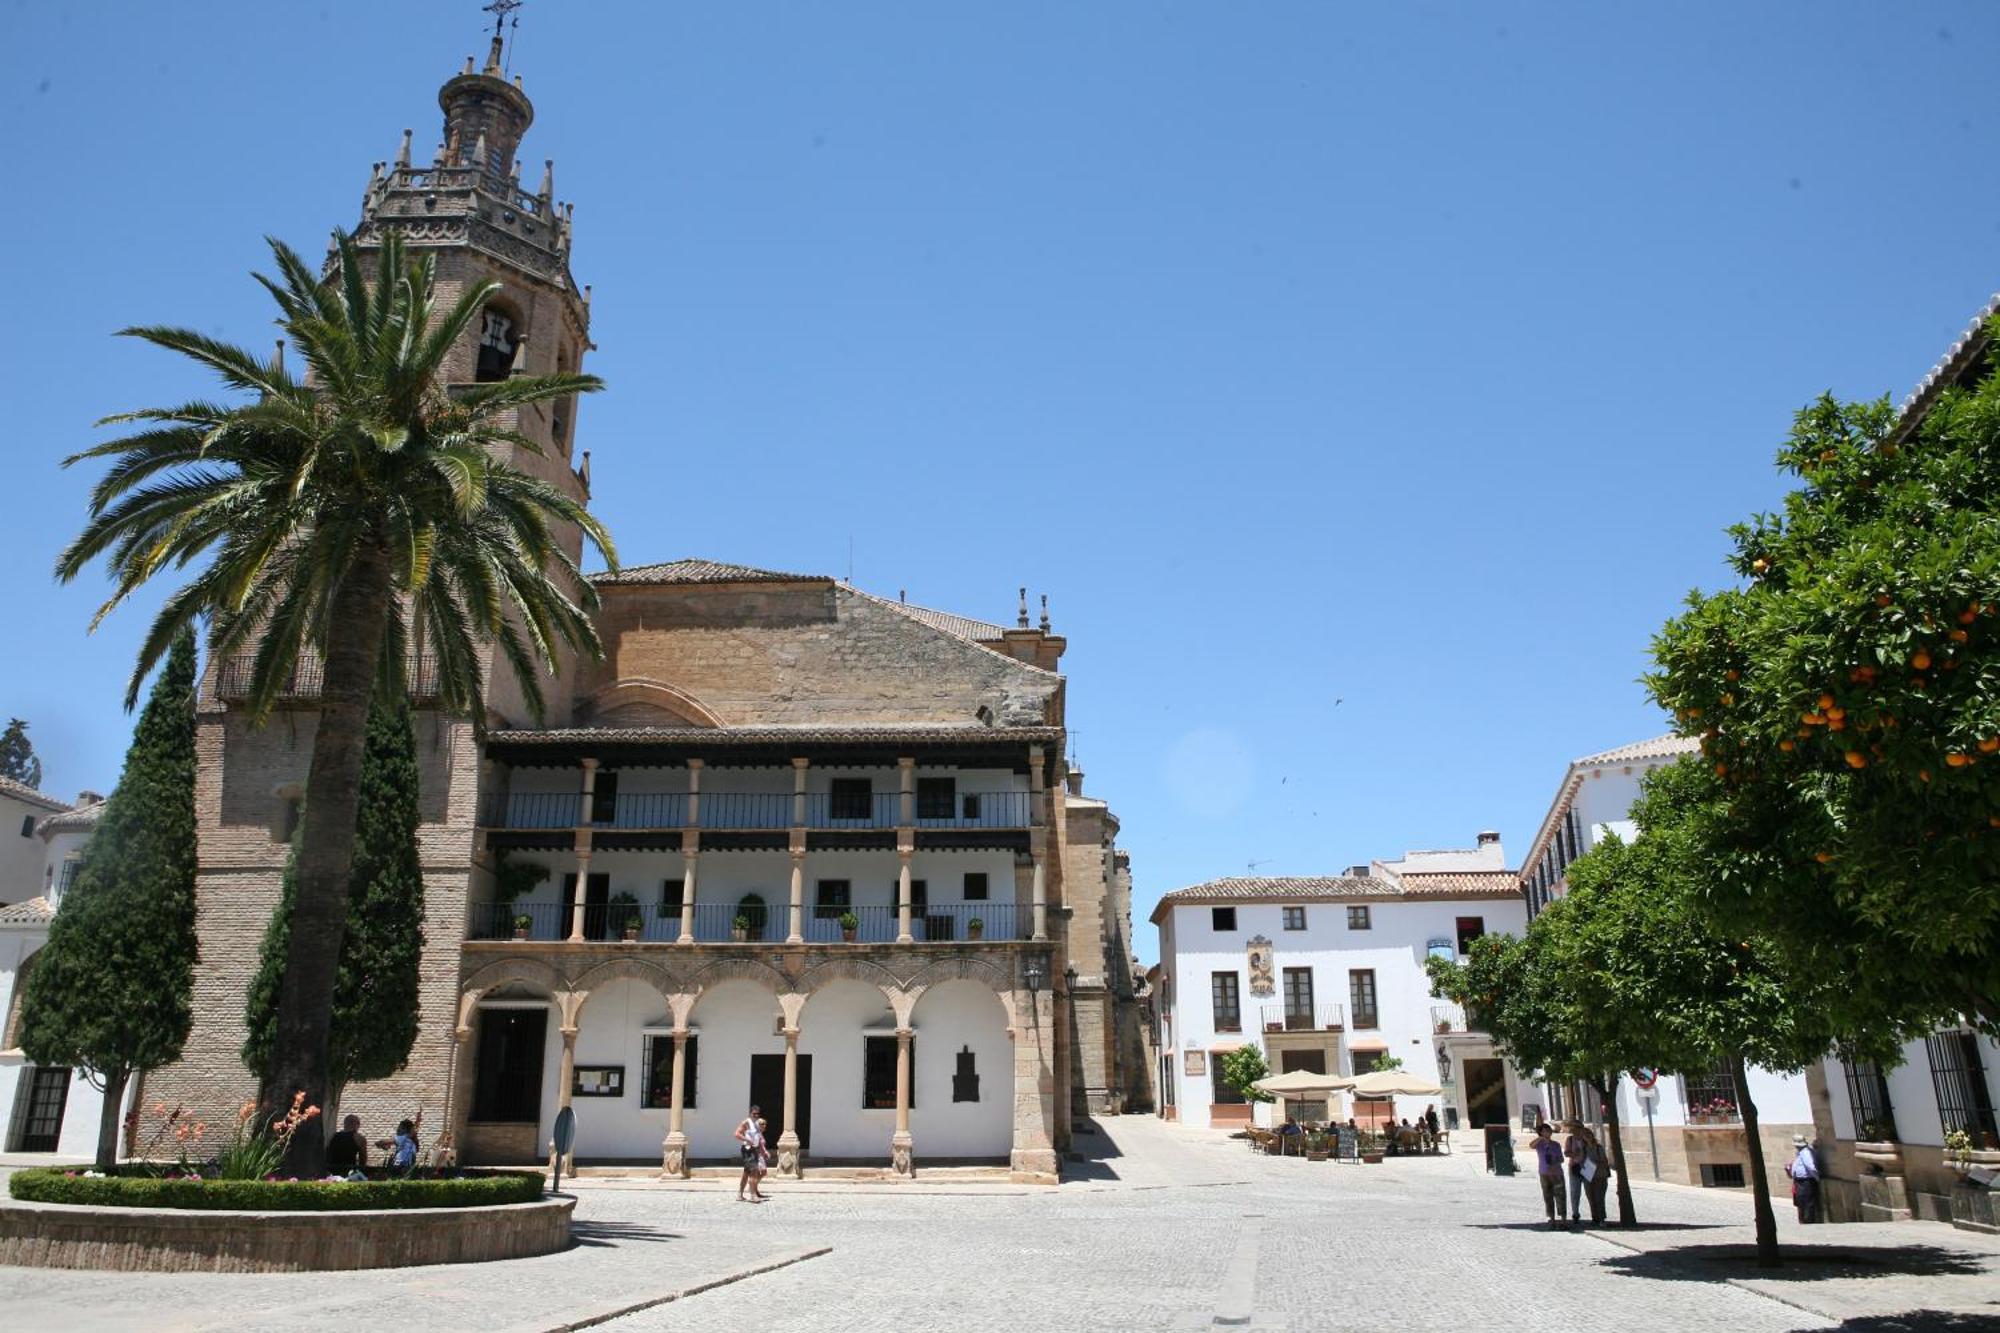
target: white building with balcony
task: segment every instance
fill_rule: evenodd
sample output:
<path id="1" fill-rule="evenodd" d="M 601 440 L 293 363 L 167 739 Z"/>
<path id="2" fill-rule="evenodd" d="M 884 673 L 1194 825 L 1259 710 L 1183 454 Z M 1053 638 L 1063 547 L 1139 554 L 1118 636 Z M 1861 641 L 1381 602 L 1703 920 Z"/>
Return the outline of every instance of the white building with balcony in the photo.
<path id="1" fill-rule="evenodd" d="M 1423 960 L 1432 954 L 1459 957 L 1472 940 L 1488 932 L 1520 933 L 1526 921 L 1516 873 L 1507 869 L 1497 835 L 1484 835 L 1475 850 L 1417 853 L 1338 877 L 1228 877 L 1165 894 L 1151 917 L 1160 932 L 1161 963 L 1154 984 L 1162 1115 L 1196 1126 L 1230 1127 L 1292 1113 L 1306 1119 L 1354 1115 L 1365 1123 L 1389 1114 L 1413 1120 L 1433 1104 L 1449 1128 L 1508 1122 L 1531 1091 L 1480 1034 L 1467 1032 L 1463 1013 L 1433 996 Z M 1441 1096 L 1349 1104 L 1350 1098 L 1258 1111 L 1227 1085 L 1219 1067 L 1222 1056 L 1247 1044 L 1260 1047 L 1272 1072 L 1364 1073 L 1392 1054 L 1410 1071 L 1440 1083 Z"/>

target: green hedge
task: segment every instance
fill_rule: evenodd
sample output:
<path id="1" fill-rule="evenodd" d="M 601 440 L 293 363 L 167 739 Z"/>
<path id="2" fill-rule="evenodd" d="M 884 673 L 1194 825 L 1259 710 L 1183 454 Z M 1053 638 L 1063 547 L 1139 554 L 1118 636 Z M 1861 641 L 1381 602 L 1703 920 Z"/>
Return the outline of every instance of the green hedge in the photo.
<path id="1" fill-rule="evenodd" d="M 538 1173 L 495 1172 L 440 1179 L 403 1179 L 360 1182 L 299 1182 L 173 1179 L 144 1176 L 85 1176 L 50 1167 L 18 1171 L 8 1180 L 11 1197 L 23 1201 L 115 1207 L 267 1211 L 320 1211 L 468 1207 L 534 1202 L 543 1197 L 544 1181 Z"/>

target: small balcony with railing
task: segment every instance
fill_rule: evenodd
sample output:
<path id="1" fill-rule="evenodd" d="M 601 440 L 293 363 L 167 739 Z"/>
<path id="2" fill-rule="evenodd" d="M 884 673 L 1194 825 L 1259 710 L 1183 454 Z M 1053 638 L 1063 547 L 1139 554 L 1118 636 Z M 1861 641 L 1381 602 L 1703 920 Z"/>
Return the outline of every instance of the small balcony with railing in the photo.
<path id="1" fill-rule="evenodd" d="M 572 792 L 495 792 L 481 802 L 480 827 L 495 833 L 546 833 L 584 828 L 614 832 L 649 833 L 696 831 L 724 833 L 785 833 L 795 829 L 814 834 L 892 833 L 904 827 L 919 832 L 977 833 L 1027 830 L 1032 825 L 1031 794 L 1023 791 L 957 792 L 949 803 L 908 801 L 898 792 L 872 792 L 857 796 L 820 792 L 806 794 L 702 790 L 696 794 L 678 791 L 622 791 L 610 796 Z"/>
<path id="2" fill-rule="evenodd" d="M 651 944 L 784 944 L 790 941 L 790 908 L 783 903 L 747 907 L 737 903 L 697 903 L 685 915 L 679 903 L 670 900 L 644 903 L 586 903 L 579 911 L 573 903 L 547 902 L 474 904 L 468 924 L 468 939 L 478 941 L 569 942 Z M 1030 939 L 1029 914 L 1014 902 L 913 905 L 910 920 L 911 944 L 969 944 Z M 897 907 L 806 904 L 801 913 L 800 943 L 813 946 L 894 945 L 901 940 L 901 913 Z"/>
<path id="3" fill-rule="evenodd" d="M 1344 1005 L 1336 1003 L 1308 1003 L 1268 1003 L 1261 1006 L 1260 1016 L 1261 1030 L 1267 1034 L 1295 1032 L 1339 1032 L 1345 1029 Z"/>

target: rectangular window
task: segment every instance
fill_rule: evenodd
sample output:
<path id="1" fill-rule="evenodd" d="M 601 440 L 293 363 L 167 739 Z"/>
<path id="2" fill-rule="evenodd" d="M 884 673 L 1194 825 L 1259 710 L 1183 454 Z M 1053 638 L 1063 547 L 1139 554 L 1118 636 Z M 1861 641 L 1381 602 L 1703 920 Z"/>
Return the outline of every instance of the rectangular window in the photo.
<path id="1" fill-rule="evenodd" d="M 1235 907 L 1217 907 L 1211 909 L 1212 929 L 1218 932 L 1234 932 L 1237 928 L 1236 911 Z"/>
<path id="2" fill-rule="evenodd" d="M 1350 971 L 1350 997 L 1353 1016 L 1353 1025 L 1358 1029 L 1373 1029 L 1378 1027 L 1377 997 L 1375 972 L 1370 969 Z"/>
<path id="3" fill-rule="evenodd" d="M 1219 971 L 1212 974 L 1212 1008 L 1214 1029 L 1219 1032 L 1236 1032 L 1241 1030 L 1241 1024 L 1238 974 L 1233 971 L 1223 972 Z"/>
<path id="4" fill-rule="evenodd" d="M 1947 1133 L 1962 1130 L 1972 1138 L 1974 1148 L 1988 1148 L 2000 1143 L 2000 1129 L 1996 1129 L 1995 1111 L 1986 1080 L 1976 1035 L 1968 1030 L 1933 1033 L 1925 1039 L 1942 1126 Z"/>
<path id="5" fill-rule="evenodd" d="M 34 815 L 24 816 L 21 826 L 20 837 L 33 837 L 35 822 Z"/>
<path id="6" fill-rule="evenodd" d="M 1485 934 L 1482 917 L 1457 917 L 1456 922 L 1456 941 L 1458 954 L 1463 958 L 1469 951 L 1470 943 Z"/>
<path id="7" fill-rule="evenodd" d="M 848 910 L 851 904 L 851 882 L 844 879 L 823 879 L 816 882 L 814 913 L 816 920 L 835 920 Z"/>
<path id="8" fill-rule="evenodd" d="M 831 780 L 829 792 L 829 816 L 838 820 L 870 820 L 872 812 L 872 780 L 864 778 L 836 778 Z"/>
<path id="9" fill-rule="evenodd" d="M 643 1040 L 642 1065 L 645 1079 L 641 1105 L 647 1109 L 667 1109 L 671 1107 L 672 1071 L 674 1044 L 671 1034 L 646 1034 Z M 686 1038 L 683 1077 L 683 1103 L 685 1109 L 693 1109 L 697 1106 L 698 1036 L 691 1034 Z"/>
<path id="10" fill-rule="evenodd" d="M 1844 1064 L 1856 1139 L 1867 1141 L 1893 1141 L 1898 1138 L 1885 1078 L 1879 1065 L 1871 1060 Z"/>
<path id="11" fill-rule="evenodd" d="M 967 872 L 964 876 L 963 898 L 967 901 L 986 901 L 989 896 L 988 875 L 984 872 Z"/>
<path id="12" fill-rule="evenodd" d="M 1224 1074 L 1220 1055 L 1211 1063 L 1212 1098 L 1215 1105 L 1242 1105 L 1245 1101 L 1245 1096 L 1230 1085 Z"/>
<path id="13" fill-rule="evenodd" d="M 1350 930 L 1371 930 L 1370 909 L 1367 905 L 1350 905 L 1347 909 L 1347 925 Z"/>
<path id="14" fill-rule="evenodd" d="M 955 779 L 946 777 L 917 778 L 916 785 L 917 818 L 928 820 L 951 820 L 955 814 L 956 804 Z"/>
<path id="15" fill-rule="evenodd" d="M 1285 1012 L 1285 1026 L 1287 1030 L 1311 1029 L 1313 1025 L 1314 1000 L 1313 971 L 1310 967 L 1283 968 L 1283 988 Z"/>
<path id="16" fill-rule="evenodd" d="M 1374 1071 L 1387 1052 L 1378 1049 L 1354 1050 L 1351 1055 L 1353 1073 L 1357 1076 Z"/>
<path id="17" fill-rule="evenodd" d="M 661 885 L 659 914 L 664 918 L 678 919 L 684 902 L 685 882 L 683 878 L 664 878 Z"/>
<path id="18" fill-rule="evenodd" d="M 1301 931 L 1307 929 L 1306 918 L 1306 909 L 1302 907 L 1288 906 L 1283 909 L 1283 928 L 1288 931 Z"/>
<path id="19" fill-rule="evenodd" d="M 896 1109 L 897 1037 L 892 1036 L 866 1036 L 864 1040 L 864 1109 Z M 911 1039 L 911 1108 L 915 1103 L 915 1044 Z"/>
<path id="20" fill-rule="evenodd" d="M 967 793 L 962 798 L 962 817 L 968 821 L 978 821 L 981 817 L 981 796 L 976 793 Z"/>
<path id="21" fill-rule="evenodd" d="M 1702 1123 L 1732 1122 L 1740 1119 L 1740 1102 L 1732 1070 L 1728 1062 L 1718 1061 L 1708 1069 L 1683 1076 L 1684 1103 L 1690 1116 L 1699 1118 Z"/>
<path id="22" fill-rule="evenodd" d="M 618 773 L 614 770 L 598 770 L 594 779 L 591 801 L 590 822 L 595 825 L 613 825 L 617 822 Z"/>

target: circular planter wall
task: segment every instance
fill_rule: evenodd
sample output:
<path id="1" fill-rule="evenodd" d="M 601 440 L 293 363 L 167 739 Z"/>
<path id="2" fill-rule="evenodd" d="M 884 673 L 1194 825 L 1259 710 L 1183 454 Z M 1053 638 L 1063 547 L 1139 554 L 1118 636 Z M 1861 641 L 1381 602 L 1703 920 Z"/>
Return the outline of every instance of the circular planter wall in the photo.
<path id="1" fill-rule="evenodd" d="M 0 1265 L 147 1271 L 264 1272 L 360 1269 L 490 1261 L 544 1254 L 567 1247 L 574 1198 L 551 1198 L 533 1202 L 478 1207 L 347 1211 L 237 1211 L 107 1207 L 0 1200 Z"/>

